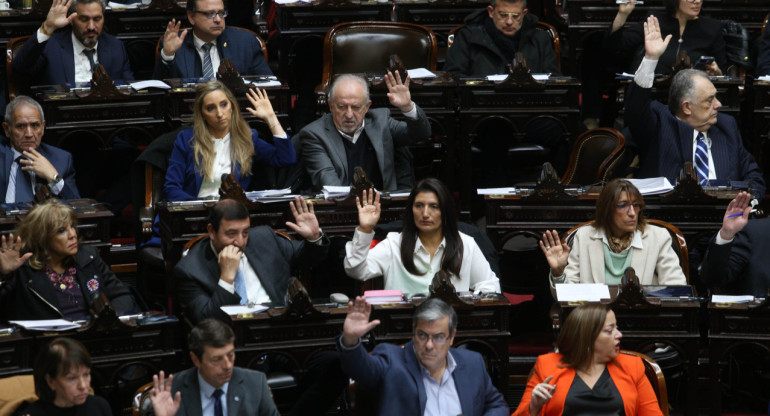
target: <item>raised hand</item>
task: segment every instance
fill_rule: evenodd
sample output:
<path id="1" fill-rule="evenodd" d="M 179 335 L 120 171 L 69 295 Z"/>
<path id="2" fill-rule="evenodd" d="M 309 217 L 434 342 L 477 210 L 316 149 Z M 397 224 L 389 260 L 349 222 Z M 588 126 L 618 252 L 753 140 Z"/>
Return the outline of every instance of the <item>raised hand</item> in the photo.
<path id="1" fill-rule="evenodd" d="M 228 245 L 223 248 L 218 255 L 218 264 L 220 268 L 220 279 L 232 285 L 240 265 L 240 260 L 244 252 L 239 247 L 232 245 Z"/>
<path id="2" fill-rule="evenodd" d="M 285 225 L 307 240 L 316 240 L 321 237 L 320 227 L 316 216 L 315 215 L 312 203 L 307 202 L 301 197 L 297 196 L 293 202 L 290 202 L 290 208 L 295 220 L 294 223 L 286 221 Z"/>
<path id="3" fill-rule="evenodd" d="M 369 321 L 371 310 L 371 305 L 366 302 L 364 297 L 359 296 L 353 301 L 349 302 L 347 315 L 343 325 L 343 329 L 342 342 L 344 346 L 351 347 L 355 346 L 359 341 L 359 339 L 375 327 L 380 324 L 380 320 Z"/>
<path id="4" fill-rule="evenodd" d="M 550 385 L 549 383 L 553 378 L 553 376 L 548 376 L 543 382 L 538 384 L 533 389 L 530 404 L 530 414 L 535 415 L 539 414 L 540 410 L 545 403 L 549 401 L 552 397 L 556 387 L 555 385 Z"/>
<path id="5" fill-rule="evenodd" d="M 171 390 L 173 379 L 173 375 L 169 375 L 168 379 L 164 381 L 164 373 L 161 369 L 159 375 L 153 375 L 153 388 L 150 392 L 150 399 L 152 403 L 153 409 L 156 416 L 171 416 L 175 415 L 179 408 L 181 403 L 181 392 L 177 391 L 176 395 L 172 395 Z"/>
<path id="6" fill-rule="evenodd" d="M 752 208 L 749 204 L 752 195 L 747 192 L 740 192 L 729 204 L 723 218 L 722 226 L 719 232 L 721 239 L 730 240 L 740 231 L 745 227 L 748 221 L 748 215 Z"/>
<path id="7" fill-rule="evenodd" d="M 662 36 L 658 20 L 654 15 L 650 15 L 644 24 L 645 46 L 645 58 L 653 60 L 657 60 L 665 51 L 673 35 L 668 34 L 664 40 Z"/>
<path id="8" fill-rule="evenodd" d="M 356 205 L 358 210 L 359 224 L 359 231 L 366 233 L 371 233 L 378 222 L 381 214 L 380 193 L 375 191 L 373 188 L 369 190 L 364 190 L 362 195 L 363 199 L 363 203 L 358 196 L 356 199 Z"/>
<path id="9" fill-rule="evenodd" d="M 14 242 L 14 235 L 11 233 L 6 241 L 6 236 L 0 237 L 0 274 L 6 275 L 16 270 L 23 265 L 24 262 L 32 256 L 32 253 L 27 253 L 23 255 L 20 255 L 20 251 L 22 246 L 22 238 L 17 236 Z"/>
<path id="10" fill-rule="evenodd" d="M 250 88 L 246 94 L 247 98 L 251 104 L 251 107 L 245 108 L 254 116 L 263 120 L 268 124 L 273 136 L 281 137 L 285 137 L 286 135 L 274 111 L 268 95 L 264 89 L 256 89 Z"/>
<path id="11" fill-rule="evenodd" d="M 69 25 L 73 19 L 77 17 L 77 13 L 74 13 L 68 16 L 68 12 L 73 0 L 54 0 L 43 24 L 44 31 L 50 36 L 58 29 Z"/>
<path id="12" fill-rule="evenodd" d="M 50 161 L 35 149 L 30 148 L 21 153 L 28 159 L 22 159 L 18 162 L 22 165 L 22 170 L 27 171 L 34 172 L 36 176 L 44 179 L 50 183 L 58 173 L 56 169 L 50 162 Z"/>
<path id="13" fill-rule="evenodd" d="M 570 248 L 566 243 L 561 243 L 558 233 L 554 230 L 546 230 L 539 243 L 542 250 L 551 269 L 552 275 L 556 277 L 563 275 L 569 258 Z"/>
<path id="14" fill-rule="evenodd" d="M 631 14 L 635 7 L 635 0 L 630 0 L 628 1 L 630 2 L 626 3 L 619 4 L 618 11 L 618 13 L 627 16 Z"/>
<path id="15" fill-rule="evenodd" d="M 182 31 L 181 36 L 179 33 L 181 25 L 181 20 L 179 21 L 172 19 L 168 24 L 163 36 L 163 53 L 167 56 L 173 56 L 181 47 L 186 36 L 187 36 L 188 30 Z"/>
<path id="16" fill-rule="evenodd" d="M 402 83 L 401 77 L 398 71 L 395 71 L 395 75 L 389 71 L 384 78 L 389 92 L 386 94 L 392 106 L 399 108 L 403 112 L 411 111 L 413 107 L 409 88 L 410 78 L 407 74 L 405 81 Z"/>

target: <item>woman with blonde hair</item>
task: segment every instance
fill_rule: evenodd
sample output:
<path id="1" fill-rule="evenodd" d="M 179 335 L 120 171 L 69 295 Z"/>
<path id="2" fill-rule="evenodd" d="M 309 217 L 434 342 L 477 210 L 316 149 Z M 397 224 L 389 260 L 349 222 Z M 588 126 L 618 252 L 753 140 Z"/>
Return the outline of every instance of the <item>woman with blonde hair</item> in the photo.
<path id="1" fill-rule="evenodd" d="M 104 293 L 118 314 L 136 313 L 140 311 L 129 289 L 115 276 L 101 259 L 96 249 L 89 246 L 80 246 L 76 231 L 77 218 L 73 209 L 56 200 L 50 200 L 32 208 L 19 226 L 17 238 L 12 234 L 0 237 L 0 320 L 56 319 L 61 318 L 72 320 L 89 320 L 94 294 Z"/>
<path id="2" fill-rule="evenodd" d="M 296 164 L 296 155 L 292 144 L 280 123 L 264 90 L 250 89 L 246 95 L 251 105 L 247 109 L 251 114 L 267 123 L 273 135 L 273 145 L 263 140 L 254 129 L 250 129 L 243 117 L 238 103 L 231 91 L 220 81 L 211 81 L 197 86 L 193 117 L 193 128 L 181 131 L 177 137 L 169 162 L 163 194 L 167 201 L 192 200 L 218 196 L 222 174 L 233 173 L 244 189 L 250 185 L 254 163 L 264 163 L 273 167 L 281 167 Z"/>

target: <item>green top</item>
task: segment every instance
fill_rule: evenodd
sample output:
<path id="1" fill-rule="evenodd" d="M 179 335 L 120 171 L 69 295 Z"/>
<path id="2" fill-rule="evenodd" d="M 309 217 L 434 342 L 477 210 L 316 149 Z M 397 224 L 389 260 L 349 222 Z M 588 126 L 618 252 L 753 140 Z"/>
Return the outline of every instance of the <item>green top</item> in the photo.
<path id="1" fill-rule="evenodd" d="M 610 285 L 620 285 L 624 271 L 631 266 L 632 256 L 632 247 L 631 245 L 625 250 L 620 253 L 615 253 L 610 250 L 609 246 L 605 243 L 603 246 L 604 250 L 605 278 L 605 284 Z"/>

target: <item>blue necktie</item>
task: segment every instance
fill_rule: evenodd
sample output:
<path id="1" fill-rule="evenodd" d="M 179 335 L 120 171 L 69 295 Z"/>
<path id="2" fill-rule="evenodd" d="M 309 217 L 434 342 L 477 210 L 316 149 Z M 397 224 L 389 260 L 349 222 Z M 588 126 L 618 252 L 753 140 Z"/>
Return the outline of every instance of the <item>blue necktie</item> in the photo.
<path id="1" fill-rule="evenodd" d="M 92 74 L 93 72 L 95 67 L 94 54 L 95 50 L 93 49 L 84 49 L 83 52 L 86 56 L 88 58 L 91 70 Z"/>
<path id="2" fill-rule="evenodd" d="M 220 399 L 221 397 L 224 393 L 221 389 L 217 389 L 213 392 L 212 396 L 215 402 L 214 403 L 214 415 L 217 416 L 224 416 L 223 413 L 223 408 L 222 403 Z"/>
<path id="3" fill-rule="evenodd" d="M 694 162 L 699 181 L 702 187 L 708 184 L 709 173 L 708 150 L 707 145 L 704 138 L 703 133 L 699 132 L 696 138 L 697 143 Z"/>
<path id="4" fill-rule="evenodd" d="M 210 51 L 213 44 L 207 43 L 201 46 L 204 52 L 203 69 L 203 78 L 208 79 L 214 79 L 214 72 L 210 55 Z"/>
<path id="5" fill-rule="evenodd" d="M 15 202 L 28 202 L 33 200 L 34 198 L 32 191 L 32 185 L 29 173 L 22 170 L 22 165 L 19 161 L 25 157 L 20 156 L 16 158 L 17 168 L 15 172 L 15 177 L 10 178 L 11 182 L 15 180 Z"/>
<path id="6" fill-rule="evenodd" d="M 239 267 L 234 280 L 234 285 L 236 293 L 241 297 L 240 305 L 248 304 L 248 294 L 243 274 Z"/>

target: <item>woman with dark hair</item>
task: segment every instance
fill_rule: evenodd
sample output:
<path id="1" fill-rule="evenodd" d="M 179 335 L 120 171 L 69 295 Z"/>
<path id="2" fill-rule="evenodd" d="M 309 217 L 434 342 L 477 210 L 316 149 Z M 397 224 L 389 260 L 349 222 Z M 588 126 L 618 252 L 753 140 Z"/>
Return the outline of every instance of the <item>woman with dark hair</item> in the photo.
<path id="1" fill-rule="evenodd" d="M 250 89 L 246 95 L 252 107 L 246 108 L 251 114 L 267 123 L 273 135 L 273 145 L 260 138 L 255 130 L 249 128 L 241 113 L 239 105 L 231 91 L 220 81 L 211 81 L 197 86 L 193 117 L 193 128 L 181 131 L 177 137 L 169 162 L 163 194 L 167 201 L 192 200 L 218 196 L 222 174 L 233 173 L 245 190 L 251 182 L 253 164 L 264 163 L 273 167 L 281 167 L 296 164 L 296 156 L 294 148 L 273 110 L 265 90 Z"/>
<path id="2" fill-rule="evenodd" d="M 681 51 L 687 51 L 691 64 L 695 64 L 701 56 L 711 56 L 715 61 L 703 68 L 706 73 L 713 76 L 722 74 L 722 69 L 727 66 L 725 43 L 722 34 L 722 23 L 718 20 L 699 16 L 704 0 L 663 0 L 665 12 L 651 12 L 658 19 L 662 38 L 671 35 L 672 39 L 663 55 L 659 58 L 655 73 L 667 74 L 671 72 L 676 59 Z M 645 54 L 644 41 L 644 26 L 645 19 L 626 28 L 626 20 L 634 8 L 634 0 L 621 5 L 606 38 L 607 52 L 617 55 L 627 55 L 633 53 L 629 72 L 635 71 Z"/>
<path id="3" fill-rule="evenodd" d="M 624 271 L 629 267 L 633 267 L 642 285 L 687 285 L 677 254 L 673 250 L 671 237 L 668 231 L 660 227 L 646 226 L 646 221 L 641 215 L 645 205 L 642 195 L 632 183 L 623 179 L 614 179 L 605 186 L 598 199 L 594 224 L 577 229 L 571 249 L 566 243 L 562 245 L 556 230 L 544 232 L 540 245 L 551 269 L 549 277 L 553 293 L 556 283 L 596 283 L 619 284 Z"/>
<path id="4" fill-rule="evenodd" d="M 104 293 L 118 314 L 132 314 L 140 311 L 129 289 L 110 270 L 93 247 L 79 245 L 76 227 L 77 217 L 73 209 L 53 199 L 32 208 L 19 226 L 16 240 L 12 234 L 7 240 L 3 235 L 0 241 L 0 320 L 58 319 L 89 320 L 94 294 Z"/>
<path id="5" fill-rule="evenodd" d="M 104 398 L 90 394 L 91 384 L 91 356 L 80 342 L 69 338 L 61 337 L 55 339 L 43 350 L 38 355 L 34 369 L 34 378 L 35 390 L 39 400 L 29 405 L 22 413 L 31 416 L 54 416 L 58 415 L 95 416 L 112 416 L 111 408 Z"/>
<path id="6" fill-rule="evenodd" d="M 359 222 L 352 241 L 347 243 L 344 264 L 346 273 L 351 277 L 363 281 L 374 277 L 383 276 L 386 289 L 398 289 L 408 294 L 426 293 L 435 273 L 443 271 L 449 275 L 457 291 L 500 292 L 499 281 L 473 238 L 458 231 L 453 199 L 445 185 L 437 179 L 429 178 L 419 181 L 409 195 L 404 216 L 404 227 L 401 233 L 389 233 L 385 240 L 370 249 L 374 234 L 374 228 L 380 217 L 380 194 L 372 190 L 363 194 L 363 201 L 357 198 Z"/>
<path id="7" fill-rule="evenodd" d="M 662 415 L 655 393 L 645 375 L 644 362 L 638 357 L 619 353 L 622 334 L 618 328 L 614 312 L 605 304 L 587 304 L 577 308 L 569 314 L 562 327 L 556 342 L 557 352 L 539 356 L 521 401 L 513 416 L 578 414 L 635 416 Z"/>

